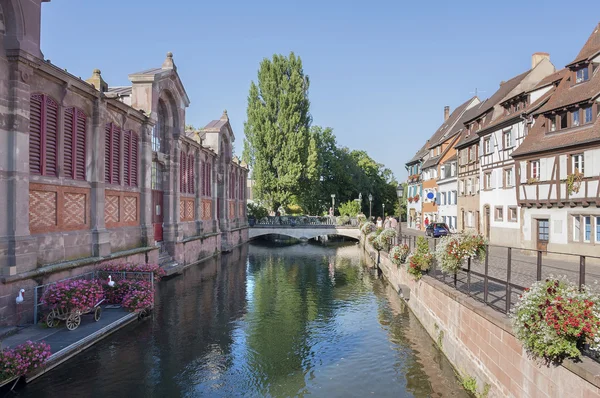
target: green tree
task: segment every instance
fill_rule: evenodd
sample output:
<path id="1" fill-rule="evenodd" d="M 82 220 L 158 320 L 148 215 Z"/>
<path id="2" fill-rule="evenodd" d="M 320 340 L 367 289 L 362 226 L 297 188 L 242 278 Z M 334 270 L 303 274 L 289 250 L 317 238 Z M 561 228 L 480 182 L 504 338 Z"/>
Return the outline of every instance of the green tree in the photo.
<path id="1" fill-rule="evenodd" d="M 348 201 L 340 204 L 339 208 L 338 208 L 340 215 L 348 215 L 352 217 L 355 217 L 360 211 L 360 204 L 355 200 L 350 200 Z"/>
<path id="2" fill-rule="evenodd" d="M 310 177 L 314 178 L 316 163 L 314 152 L 309 159 L 309 150 L 314 150 L 316 143 L 311 143 L 309 131 L 311 120 L 308 95 L 309 79 L 304 73 L 301 59 L 291 52 L 289 57 L 275 54 L 270 60 L 265 58 L 260 64 L 257 83 L 251 82 L 248 98 L 247 119 L 244 126 L 245 136 L 243 158 L 251 167 L 255 184 L 255 193 L 258 199 L 264 200 L 276 211 L 280 206 L 290 204 L 293 196 L 301 193 L 304 181 Z M 312 166 L 308 168 L 309 160 Z"/>

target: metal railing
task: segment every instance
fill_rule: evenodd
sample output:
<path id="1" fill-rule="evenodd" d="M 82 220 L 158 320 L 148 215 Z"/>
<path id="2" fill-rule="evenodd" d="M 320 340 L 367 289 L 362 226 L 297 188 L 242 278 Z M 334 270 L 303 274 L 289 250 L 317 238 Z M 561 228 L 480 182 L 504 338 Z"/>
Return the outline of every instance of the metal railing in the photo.
<path id="1" fill-rule="evenodd" d="M 34 289 L 34 305 L 33 318 L 34 324 L 38 323 L 39 316 L 43 311 L 43 304 L 40 302 L 44 294 L 48 289 L 50 287 L 59 283 L 72 280 L 91 280 L 95 279 L 104 280 L 108 280 L 109 274 L 115 282 L 126 279 L 129 280 L 139 280 L 151 282 L 152 289 L 154 289 L 154 274 L 151 272 L 140 272 L 118 271 L 107 271 L 97 270 L 78 275 L 73 277 L 66 278 L 46 284 L 37 286 Z"/>
<path id="2" fill-rule="evenodd" d="M 345 227 L 358 228 L 359 224 L 357 219 L 355 218 L 330 217 L 326 216 L 321 217 L 317 216 L 270 216 L 257 220 L 249 220 L 249 225 L 252 227 L 314 227 Z"/>

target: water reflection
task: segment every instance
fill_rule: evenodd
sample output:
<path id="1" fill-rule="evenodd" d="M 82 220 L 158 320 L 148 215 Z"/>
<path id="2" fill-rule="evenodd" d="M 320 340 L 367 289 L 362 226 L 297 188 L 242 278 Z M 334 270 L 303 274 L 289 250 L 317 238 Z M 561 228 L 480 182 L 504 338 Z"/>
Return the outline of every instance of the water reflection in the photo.
<path id="1" fill-rule="evenodd" d="M 200 396 L 295 396 L 309 394 L 320 396 L 466 396 L 456 382 L 450 366 L 392 288 L 381 280 L 376 279 L 361 264 L 360 252 L 354 244 L 335 247 L 300 245 L 275 248 L 270 245 L 252 245 L 238 249 L 230 254 L 188 269 L 180 276 L 160 284 L 153 318 L 121 331 L 19 391 L 20 396 L 54 397 L 69 392 L 69 396 L 187 397 Z"/>

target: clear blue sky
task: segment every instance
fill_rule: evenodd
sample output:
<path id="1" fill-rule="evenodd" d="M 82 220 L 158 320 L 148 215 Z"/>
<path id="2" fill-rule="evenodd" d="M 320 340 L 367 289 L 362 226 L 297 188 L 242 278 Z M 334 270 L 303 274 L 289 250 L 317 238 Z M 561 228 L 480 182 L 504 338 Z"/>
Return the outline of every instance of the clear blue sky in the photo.
<path id="1" fill-rule="evenodd" d="M 99 68 L 110 86 L 129 85 L 127 74 L 161 65 L 167 51 L 172 51 L 181 78 L 192 102 L 187 112 L 187 123 L 202 127 L 227 109 L 236 136 L 235 151 L 240 155 L 243 147 L 243 124 L 246 118 L 246 103 L 250 81 L 255 80 L 259 61 L 275 53 L 288 54 L 291 50 L 302 57 L 305 71 L 311 78 L 310 98 L 313 124 L 333 127 L 339 144 L 355 149 L 364 149 L 377 161 L 383 163 L 402 179 L 406 176 L 404 164 L 423 144 L 442 122 L 444 105 L 454 108 L 469 98 L 477 86 L 483 98 L 492 95 L 499 83 L 529 69 L 531 54 L 538 51 L 549 52 L 555 66 L 560 69 L 574 58 L 600 19 L 600 3 L 585 2 L 585 6 L 569 9 L 569 2 L 550 0 L 430 2 L 309 0 L 291 1 L 102 0 L 54 0 L 42 6 L 42 52 L 55 64 L 84 79 L 89 77 L 94 68 Z"/>

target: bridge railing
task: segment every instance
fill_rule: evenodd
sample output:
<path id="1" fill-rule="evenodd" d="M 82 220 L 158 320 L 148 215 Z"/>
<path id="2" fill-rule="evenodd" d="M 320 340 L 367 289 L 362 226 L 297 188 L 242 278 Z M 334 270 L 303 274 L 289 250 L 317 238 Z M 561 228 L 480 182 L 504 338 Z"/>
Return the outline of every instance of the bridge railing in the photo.
<path id="1" fill-rule="evenodd" d="M 319 228 L 336 227 L 357 228 L 359 224 L 356 218 L 343 217 L 313 216 L 269 216 L 258 220 L 249 219 L 249 225 L 252 227 L 261 227 L 265 228 L 280 227 L 315 227 Z"/>

